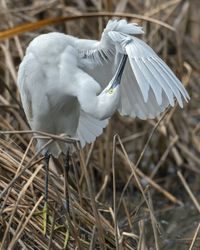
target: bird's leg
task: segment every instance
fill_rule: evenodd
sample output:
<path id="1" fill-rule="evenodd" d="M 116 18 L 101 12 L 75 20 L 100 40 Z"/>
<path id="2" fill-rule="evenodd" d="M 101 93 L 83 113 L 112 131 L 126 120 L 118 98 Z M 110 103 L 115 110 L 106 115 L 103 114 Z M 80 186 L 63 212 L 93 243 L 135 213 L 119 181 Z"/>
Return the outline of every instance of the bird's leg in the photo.
<path id="1" fill-rule="evenodd" d="M 43 231 L 44 235 L 46 235 L 47 227 L 47 223 L 48 207 L 48 190 L 49 174 L 49 160 L 51 156 L 52 155 L 48 153 L 48 150 L 45 154 L 45 201 L 43 209 Z"/>
<path id="2" fill-rule="evenodd" d="M 69 204 L 69 186 L 68 182 L 69 174 L 70 162 L 69 164 L 70 159 L 70 155 L 69 150 L 68 150 L 66 155 L 64 159 L 64 174 L 65 184 L 64 191 L 66 206 L 68 213 L 68 214 L 70 213 Z"/>

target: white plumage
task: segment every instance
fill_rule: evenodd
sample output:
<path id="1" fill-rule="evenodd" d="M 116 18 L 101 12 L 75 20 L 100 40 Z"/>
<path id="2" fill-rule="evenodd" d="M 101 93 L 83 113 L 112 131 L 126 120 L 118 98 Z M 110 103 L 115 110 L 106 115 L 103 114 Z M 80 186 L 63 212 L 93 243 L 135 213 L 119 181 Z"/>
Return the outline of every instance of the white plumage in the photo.
<path id="1" fill-rule="evenodd" d="M 26 54 L 19 68 L 18 77 L 18 84 L 24 109 L 29 123 L 32 129 L 38 131 L 42 131 L 54 134 L 65 134 L 79 139 L 82 146 L 95 140 L 95 138 L 101 134 L 103 129 L 108 123 L 108 119 L 117 110 L 123 115 L 144 119 L 156 117 L 170 105 L 174 107 L 175 99 L 182 108 L 183 106 L 183 100 L 187 101 L 189 97 L 184 87 L 170 69 L 156 54 L 147 44 L 132 35 L 143 33 L 142 28 L 132 23 L 128 24 L 125 20 L 110 20 L 105 28 L 100 41 L 82 39 L 56 32 L 38 36 L 31 42 L 27 49 Z M 68 149 L 68 145 L 57 141 L 48 146 L 47 150 L 57 158 L 61 152 L 65 153 Z M 39 138 L 38 143 L 39 150 L 46 141 Z M 128 55 L 128 60 L 126 61 L 124 54 Z"/>

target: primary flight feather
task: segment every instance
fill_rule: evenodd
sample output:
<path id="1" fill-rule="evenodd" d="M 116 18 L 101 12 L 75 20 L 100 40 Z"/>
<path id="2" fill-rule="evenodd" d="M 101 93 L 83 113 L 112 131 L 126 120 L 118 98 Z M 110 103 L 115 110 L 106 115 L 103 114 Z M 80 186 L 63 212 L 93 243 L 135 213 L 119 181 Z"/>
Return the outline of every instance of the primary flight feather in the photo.
<path id="1" fill-rule="evenodd" d="M 110 20 L 103 32 L 100 41 L 82 39 L 56 32 L 41 35 L 37 37 L 31 42 L 26 51 L 26 55 L 20 65 L 18 75 L 18 85 L 24 110 L 31 128 L 35 131 L 42 131 L 54 134 L 65 134 L 79 139 L 82 146 L 95 140 L 95 138 L 101 134 L 104 127 L 108 124 L 108 120 L 113 114 L 117 110 L 123 115 L 144 119 L 157 117 L 162 112 L 170 105 L 174 107 L 175 99 L 182 108 L 183 106 L 183 100 L 188 101 L 190 97 L 182 84 L 170 69 L 146 43 L 132 35 L 143 34 L 142 28 L 136 24 L 132 23 L 128 23 L 124 20 Z M 55 141 L 45 149 L 57 158 L 62 152 L 66 153 L 69 147 L 66 143 Z M 43 139 L 38 139 L 38 150 L 47 142 Z"/>

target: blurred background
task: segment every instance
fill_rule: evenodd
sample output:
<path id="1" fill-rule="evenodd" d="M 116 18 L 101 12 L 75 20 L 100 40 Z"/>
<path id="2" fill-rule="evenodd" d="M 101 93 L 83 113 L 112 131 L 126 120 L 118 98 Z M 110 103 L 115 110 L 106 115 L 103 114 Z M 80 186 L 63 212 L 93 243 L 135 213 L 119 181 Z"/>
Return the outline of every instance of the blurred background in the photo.
<path id="1" fill-rule="evenodd" d="M 200 207 L 199 203 L 200 199 L 200 0 L 166 0 L 89 0 L 85 1 L 77 0 L 21 0 L 0 0 L 0 128 L 1 132 L 0 137 L 0 190 L 1 194 L 0 219 L 0 249 L 143 249 L 200 249 Z M 30 130 L 21 105 L 16 83 L 18 67 L 31 40 L 40 34 L 55 31 L 62 32 L 83 38 L 99 39 L 106 23 L 113 16 L 122 16 L 130 22 L 136 22 L 144 28 L 145 33 L 141 38 L 149 44 L 171 68 L 181 80 L 189 93 L 191 100 L 182 109 L 175 107 L 169 110 L 161 119 L 144 121 L 115 115 L 102 135 L 91 145 L 87 145 L 84 150 L 76 153 L 72 156 L 68 184 L 63 176 L 59 161 L 51 161 L 49 193 L 49 206 L 46 237 L 43 233 L 44 177 L 43 157 L 35 155 L 35 141 L 30 134 L 22 134 L 18 131 Z M 70 202 L 70 216 L 66 213 L 65 198 L 66 188 L 69 192 Z M 67 18 L 64 22 L 62 17 L 73 17 L 78 15 L 78 18 Z M 45 26 L 39 20 L 46 20 Z M 26 23 L 34 24 L 28 27 Z"/>

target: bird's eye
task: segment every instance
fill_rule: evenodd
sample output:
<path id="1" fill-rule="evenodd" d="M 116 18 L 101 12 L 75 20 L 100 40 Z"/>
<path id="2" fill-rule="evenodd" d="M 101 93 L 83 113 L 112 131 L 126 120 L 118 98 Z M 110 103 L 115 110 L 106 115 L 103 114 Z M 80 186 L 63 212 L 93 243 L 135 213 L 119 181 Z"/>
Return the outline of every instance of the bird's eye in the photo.
<path id="1" fill-rule="evenodd" d="M 112 87 L 111 89 L 109 89 L 108 93 L 111 94 L 113 94 L 114 90 Z"/>

